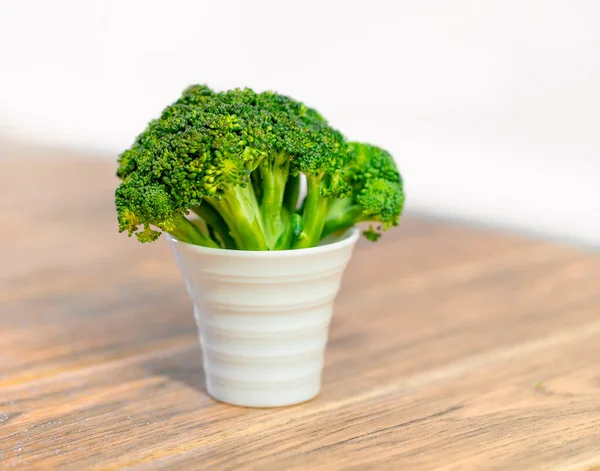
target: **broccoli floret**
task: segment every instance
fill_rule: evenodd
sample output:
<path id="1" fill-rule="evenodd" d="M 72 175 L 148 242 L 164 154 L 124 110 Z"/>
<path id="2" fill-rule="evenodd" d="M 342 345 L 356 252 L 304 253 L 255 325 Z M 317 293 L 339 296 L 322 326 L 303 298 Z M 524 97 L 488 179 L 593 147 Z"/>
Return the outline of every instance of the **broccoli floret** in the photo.
<path id="1" fill-rule="evenodd" d="M 262 231 L 262 221 L 250 180 L 250 174 L 266 156 L 272 144 L 274 135 L 269 116 L 265 109 L 257 105 L 257 95 L 250 90 L 235 90 L 217 95 L 204 86 L 193 86 L 184 91 L 180 99 L 164 110 L 160 118 L 151 122 L 131 148 L 122 154 L 117 175 L 124 180 L 116 194 L 117 206 L 129 207 L 129 212 L 136 215 L 140 207 L 135 207 L 126 190 L 141 179 L 155 187 L 159 187 L 171 198 L 174 211 L 181 216 L 188 210 L 208 205 L 215 209 L 227 226 L 228 234 L 223 234 L 223 238 L 233 238 L 236 247 L 253 250 L 264 250 L 268 248 Z M 173 227 L 164 228 L 160 226 L 162 214 L 145 212 L 145 222 L 172 233 Z"/>
<path id="2" fill-rule="evenodd" d="M 183 215 L 187 212 L 184 208 L 178 208 L 171 197 L 162 186 L 151 183 L 147 184 L 136 174 L 131 174 L 126 177 L 123 185 L 119 186 L 116 191 L 116 203 L 119 221 L 119 231 L 128 231 L 129 235 L 135 233 L 140 242 L 150 242 L 155 240 L 160 236 L 160 232 L 152 229 L 151 224 L 184 240 L 201 245 L 217 247 L 215 243 L 203 234 Z M 138 231 L 139 225 L 143 225 L 143 229 Z"/>
<path id="3" fill-rule="evenodd" d="M 368 240 L 376 241 L 383 231 L 399 224 L 399 219 L 403 209 L 404 201 L 403 181 L 392 156 L 385 150 L 369 144 L 350 142 L 348 146 L 348 154 L 350 158 L 345 174 L 345 179 L 352 188 L 352 195 L 332 201 L 329 207 L 323 233 L 323 237 L 340 230 L 350 227 L 359 222 L 370 222 L 377 225 L 363 232 Z"/>
<path id="4" fill-rule="evenodd" d="M 350 189 L 346 182 L 340 177 L 348 157 L 345 151 L 345 141 L 342 134 L 330 126 L 319 113 L 288 97 L 268 92 L 261 95 L 261 105 L 272 115 L 275 137 L 274 150 L 259 164 L 261 189 L 261 210 L 267 234 L 276 245 L 276 248 L 285 247 L 290 240 L 292 248 L 312 247 L 320 241 L 329 200 L 349 193 Z M 301 212 L 303 229 L 300 234 L 295 234 L 289 217 L 296 211 L 300 186 L 300 175 L 304 175 L 307 181 L 307 195 Z M 298 218 L 294 227 L 298 227 Z"/>
<path id="5" fill-rule="evenodd" d="M 315 246 L 326 234 L 338 229 L 331 215 L 349 204 L 353 212 L 359 206 L 362 212 L 352 220 L 363 220 L 366 214 L 373 215 L 372 220 L 387 223 L 397 213 L 395 205 L 383 207 L 381 201 L 397 198 L 398 187 L 374 157 L 366 156 L 359 146 L 347 144 L 343 135 L 335 129 L 316 111 L 289 97 L 272 92 L 257 93 L 249 88 L 215 92 L 204 85 L 194 85 L 185 89 L 179 99 L 165 109 L 135 140 L 132 146 L 120 155 L 117 175 L 122 181 L 115 194 L 120 231 L 135 234 L 141 242 L 154 241 L 163 230 L 186 242 L 213 247 L 246 250 L 277 250 Z M 306 178 L 307 194 L 299 206 L 299 194 L 302 178 Z M 191 211 L 199 219 L 188 218 Z"/>

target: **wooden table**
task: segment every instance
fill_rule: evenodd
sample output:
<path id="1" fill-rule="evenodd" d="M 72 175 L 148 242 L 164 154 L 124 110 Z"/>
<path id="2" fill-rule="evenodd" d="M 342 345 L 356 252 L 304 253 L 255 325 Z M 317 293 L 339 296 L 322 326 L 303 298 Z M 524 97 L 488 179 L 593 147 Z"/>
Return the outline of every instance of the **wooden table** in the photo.
<path id="1" fill-rule="evenodd" d="M 117 232 L 112 196 L 115 183 L 113 161 L 75 155 L 3 148 L 0 159 L 0 221 L 2 225 L 0 252 L 0 469 L 113 469 L 302 470 L 424 469 L 591 470 L 600 465 L 600 255 L 571 248 L 407 215 L 398 229 L 385 235 L 376 245 L 361 241 L 345 276 L 331 330 L 322 394 L 310 403 L 276 410 L 243 409 L 213 402 L 205 393 L 200 351 L 191 306 L 166 240 L 145 246 Z"/>

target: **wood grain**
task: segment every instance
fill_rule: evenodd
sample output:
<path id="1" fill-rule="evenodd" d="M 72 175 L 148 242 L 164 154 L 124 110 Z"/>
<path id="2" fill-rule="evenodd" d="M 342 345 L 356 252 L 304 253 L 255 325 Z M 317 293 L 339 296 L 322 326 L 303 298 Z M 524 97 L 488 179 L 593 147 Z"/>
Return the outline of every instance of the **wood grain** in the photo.
<path id="1" fill-rule="evenodd" d="M 410 216 L 376 244 L 361 241 L 345 277 L 331 328 L 322 395 L 307 404 L 276 410 L 246 409 L 219 404 L 206 396 L 194 321 L 182 281 L 166 241 L 143 245 L 117 232 L 112 196 L 116 181 L 113 161 L 56 151 L 0 147 L 0 314 L 0 469 L 215 469 L 332 470 L 393 469 L 594 470 L 600 461 L 600 256 L 577 249 Z"/>

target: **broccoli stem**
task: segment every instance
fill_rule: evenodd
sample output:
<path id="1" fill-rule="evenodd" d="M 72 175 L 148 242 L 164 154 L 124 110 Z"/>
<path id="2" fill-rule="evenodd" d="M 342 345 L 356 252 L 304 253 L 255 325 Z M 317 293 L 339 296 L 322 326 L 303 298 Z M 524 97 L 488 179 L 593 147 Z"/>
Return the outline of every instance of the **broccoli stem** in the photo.
<path id="1" fill-rule="evenodd" d="M 265 240 L 270 250 L 274 249 L 285 228 L 284 219 L 288 219 L 287 209 L 283 204 L 284 196 L 289 174 L 289 162 L 284 153 L 280 153 L 272 159 L 267 159 L 260 164 L 259 168 L 262 184 L 262 197 L 260 205 L 260 211 L 263 223 Z"/>
<path id="2" fill-rule="evenodd" d="M 175 229 L 169 231 L 169 233 L 182 242 L 213 248 L 219 248 L 219 245 L 210 238 L 210 236 L 201 232 L 199 228 L 186 218 L 182 218 L 182 219 Z"/>
<path id="3" fill-rule="evenodd" d="M 286 184 L 284 194 L 283 205 L 289 212 L 291 214 L 295 212 L 297 208 L 300 193 L 301 179 L 300 173 L 296 175 L 290 175 Z"/>
<path id="4" fill-rule="evenodd" d="M 237 185 L 224 193 L 219 200 L 211 196 L 205 198 L 221 216 L 228 227 L 230 234 L 234 240 L 236 248 L 240 250 L 269 250 L 265 240 L 261 217 L 253 186 L 249 184 L 244 187 Z"/>
<path id="5" fill-rule="evenodd" d="M 303 232 L 295 241 L 292 248 L 296 249 L 312 247 L 316 246 L 321 239 L 321 235 L 323 230 L 328 209 L 329 199 L 321 195 L 321 176 L 307 176 L 307 195 L 303 207 Z"/>
<path id="6" fill-rule="evenodd" d="M 223 245 L 223 248 L 230 249 L 235 249 L 236 247 L 235 242 L 230 233 L 229 229 L 222 216 L 209 204 L 206 201 L 204 204 L 191 208 L 194 213 L 204 220 L 207 225 L 215 231 L 216 235 Z"/>
<path id="7" fill-rule="evenodd" d="M 325 237 L 340 230 L 349 228 L 361 220 L 363 209 L 358 205 L 352 203 L 352 198 L 346 197 L 344 198 L 334 199 L 330 204 L 322 234 L 322 237 Z"/>
<path id="8" fill-rule="evenodd" d="M 291 224 L 287 223 L 285 226 L 284 230 L 279 237 L 276 242 L 272 250 L 285 250 L 290 249 L 293 233 Z"/>
<path id="9" fill-rule="evenodd" d="M 262 176 L 260 171 L 252 171 L 251 174 L 251 182 L 253 186 L 256 198 L 259 203 L 262 201 Z"/>
<path id="10" fill-rule="evenodd" d="M 275 250 L 284 250 L 291 249 L 293 245 L 298 238 L 302 234 L 303 226 L 302 216 L 298 213 L 290 214 L 285 222 L 285 229 L 278 240 L 275 246 Z"/>

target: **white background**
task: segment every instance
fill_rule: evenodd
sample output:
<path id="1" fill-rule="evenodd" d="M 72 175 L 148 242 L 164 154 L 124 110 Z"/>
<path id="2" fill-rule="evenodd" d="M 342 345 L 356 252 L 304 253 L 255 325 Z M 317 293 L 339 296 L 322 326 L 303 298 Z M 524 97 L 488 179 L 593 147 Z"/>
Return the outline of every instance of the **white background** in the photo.
<path id="1" fill-rule="evenodd" d="M 318 109 L 351 139 L 371 141 L 393 152 L 406 181 L 407 209 L 600 246 L 600 2 L 592 0 L 364 1 L 152 1 L 0 0 L 0 128 L 5 135 L 103 151 L 110 157 L 127 147 L 144 126 L 191 83 L 205 83 L 216 89 L 248 86 L 257 90 L 271 89 L 293 96 Z"/>

